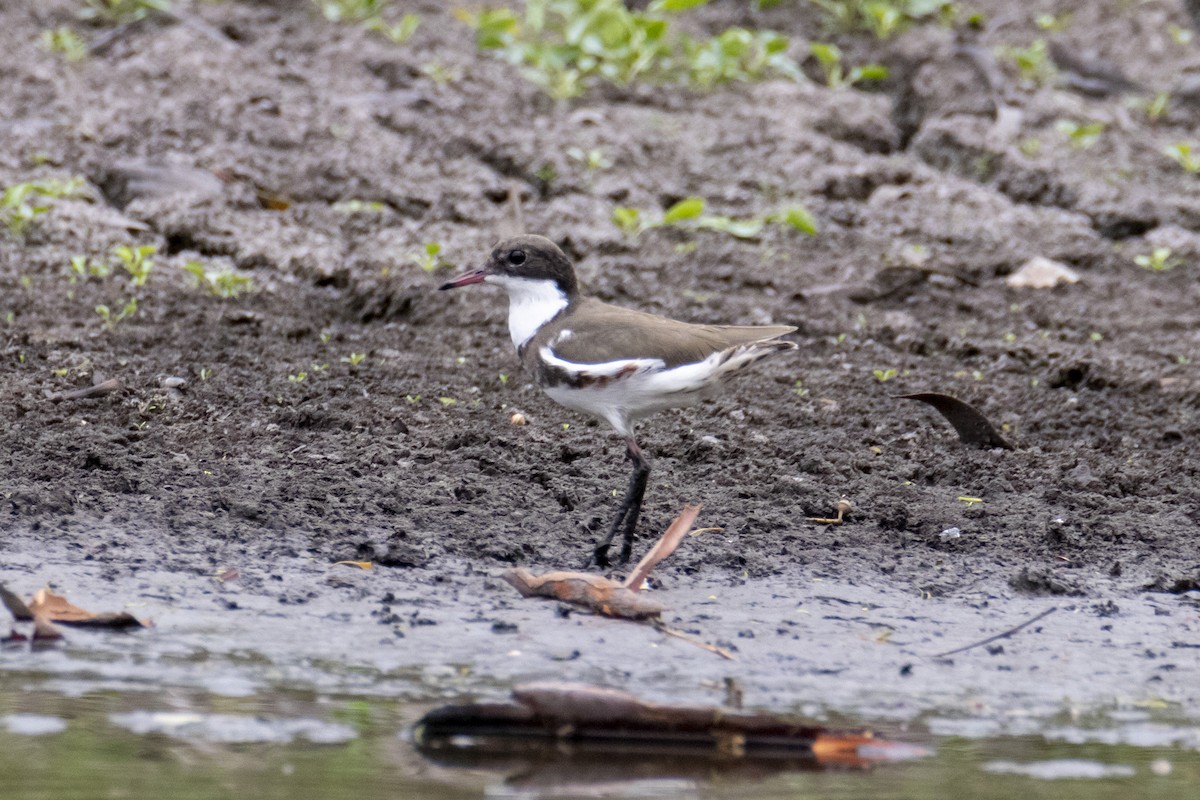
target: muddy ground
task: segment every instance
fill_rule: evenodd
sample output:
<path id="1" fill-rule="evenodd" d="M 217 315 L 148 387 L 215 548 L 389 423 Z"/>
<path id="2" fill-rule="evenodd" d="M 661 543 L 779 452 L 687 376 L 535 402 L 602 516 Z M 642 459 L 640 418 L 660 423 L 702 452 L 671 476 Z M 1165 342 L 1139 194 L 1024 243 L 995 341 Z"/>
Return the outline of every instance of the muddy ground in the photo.
<path id="1" fill-rule="evenodd" d="M 843 601 L 890 597 L 924 637 L 969 642 L 1055 603 L 1068 603 L 1121 666 L 1107 686 L 1160 695 L 1164 679 L 1194 711 L 1189 681 L 1142 654 L 1195 640 L 1200 579 L 1200 281 L 1200 184 L 1161 150 L 1194 137 L 1200 112 L 1181 87 L 1200 60 L 1180 3 L 974 3 L 986 22 L 977 34 L 929 23 L 882 43 L 867 34 L 828 34 L 806 3 L 761 10 L 730 0 L 687 14 L 680 24 L 700 34 L 736 24 L 784 31 L 801 57 L 805 40 L 838 40 L 849 63 L 883 62 L 891 75 L 879 86 L 830 90 L 818 81 L 744 83 L 704 92 L 669 86 L 603 87 L 557 103 L 496 56 L 476 52 L 470 31 L 440 2 L 396 3 L 423 17 L 416 35 L 400 47 L 355 26 L 328 23 L 307 2 L 200 2 L 126 28 L 79 26 L 96 51 L 76 64 L 38 47 L 39 31 L 75 22 L 73 2 L 4 3 L 0 28 L 0 179 L 6 185 L 50 176 L 87 178 L 93 199 L 59 201 L 20 236 L 0 237 L 0 516 L 9 584 L 43 580 L 52 560 L 88 594 L 110 579 L 136 595 L 140 570 L 196 577 L 240 565 L 246 593 L 282 612 L 347 596 L 399 633 L 420 631 L 413 609 L 433 608 L 443 622 L 518 613 L 490 574 L 508 566 L 575 567 L 608 521 L 627 478 L 622 446 L 606 427 L 555 406 L 521 376 L 506 332 L 504 296 L 488 288 L 436 293 L 448 269 L 477 264 L 512 217 L 505 198 L 517 187 L 527 229 L 554 237 L 576 261 L 587 290 L 606 300 L 691 321 L 795 324 L 798 353 L 764 362 L 716 401 L 646 422 L 641 442 L 656 459 L 641 529 L 661 531 L 684 502 L 704 502 L 701 524 L 721 529 L 690 540 L 661 571 L 667 588 L 736 586 L 740 603 L 682 615 L 682 623 L 735 636 L 748 612 L 764 616 L 751 636 L 785 629 L 774 611 L 750 612 L 757 580 L 764 595 L 820 596 L 819 582 L 854 588 Z M 691 194 L 705 197 L 711 211 L 741 218 L 802 202 L 818 221 L 818 236 L 769 225 L 756 240 L 663 227 L 631 239 L 610 222 L 614 205 L 658 211 Z M 1141 89 L 1102 97 L 1025 82 L 1007 58 L 979 71 L 978 54 L 1055 37 L 1069 52 L 1114 61 Z M 922 390 L 949 393 L 978 405 L 1016 449 L 967 448 L 931 409 L 893 396 Z M 151 278 L 139 288 L 118 275 L 71 281 L 70 259 L 132 242 L 157 246 Z M 403 609 L 381 585 L 303 580 L 311 560 L 369 559 L 388 571 L 382 582 L 420 588 Z M 195 287 L 181 266 L 197 260 L 250 275 L 255 292 L 224 300 Z M 1005 279 L 1035 255 L 1069 264 L 1081 281 L 1052 289 L 1009 289 Z M 128 180 L 130 164 L 205 170 L 189 192 L 152 195 Z M 817 658 L 803 648 L 762 668 L 764 686 Z M 411 637 L 407 660 L 437 662 L 440 636 Z M 132 298 L 137 314 L 108 328 L 93 309 Z M 1060 120 L 1105 123 L 1088 147 L 1059 129 Z M 460 625 L 452 634 L 485 650 L 497 640 L 489 625 Z M 446 269 L 428 273 L 417 264 L 426 242 L 441 242 Z M 813 523 L 845 495 L 855 508 L 842 526 Z M 76 401 L 60 394 L 117 378 L 119 391 Z M 1133 259 L 1169 246 L 1173 269 L 1154 273 Z M 552 627 L 552 606 L 533 606 L 519 624 Z M 1172 91 L 1166 112 L 1153 120 L 1137 102 Z M 1063 29 L 1048 34 L 1034 23 L 1037 13 L 1058 13 Z M 589 165 L 571 150 L 601 150 L 605 164 Z M 1142 639 L 1155 617 L 1167 620 L 1160 639 Z M 943 611 L 915 617 L 908 605 L 932 602 Z M 872 681 L 912 660 L 899 654 Z M 797 700 L 783 680 L 773 701 Z"/>

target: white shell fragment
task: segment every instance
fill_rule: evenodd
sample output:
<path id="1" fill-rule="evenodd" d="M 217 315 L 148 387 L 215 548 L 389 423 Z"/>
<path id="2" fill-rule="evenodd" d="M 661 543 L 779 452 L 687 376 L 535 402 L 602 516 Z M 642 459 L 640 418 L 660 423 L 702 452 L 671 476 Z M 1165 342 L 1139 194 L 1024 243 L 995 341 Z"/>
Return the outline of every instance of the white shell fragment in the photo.
<path id="1" fill-rule="evenodd" d="M 1006 278 L 1006 284 L 1012 288 L 1031 288 L 1040 289 L 1051 288 L 1060 284 L 1074 284 L 1080 281 L 1079 274 L 1064 264 L 1042 256 L 1035 256 Z"/>

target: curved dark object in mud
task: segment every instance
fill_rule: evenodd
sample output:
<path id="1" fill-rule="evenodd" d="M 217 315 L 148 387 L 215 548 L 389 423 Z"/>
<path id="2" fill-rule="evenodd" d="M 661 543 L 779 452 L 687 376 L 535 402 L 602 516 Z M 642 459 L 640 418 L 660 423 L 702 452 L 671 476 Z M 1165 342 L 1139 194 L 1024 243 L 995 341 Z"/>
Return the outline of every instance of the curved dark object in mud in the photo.
<path id="1" fill-rule="evenodd" d="M 898 399 L 916 400 L 931 405 L 952 425 L 963 443 L 983 447 L 996 447 L 1010 450 L 1014 449 L 979 410 L 964 401 L 948 395 L 937 393 L 916 393 L 914 394 L 894 396 Z"/>

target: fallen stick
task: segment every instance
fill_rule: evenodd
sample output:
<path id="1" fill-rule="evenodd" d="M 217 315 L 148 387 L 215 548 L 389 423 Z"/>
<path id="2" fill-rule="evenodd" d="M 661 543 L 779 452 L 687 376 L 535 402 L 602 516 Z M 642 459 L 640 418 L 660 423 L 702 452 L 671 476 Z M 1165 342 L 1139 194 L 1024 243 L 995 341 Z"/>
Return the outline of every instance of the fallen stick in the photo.
<path id="1" fill-rule="evenodd" d="M 1013 635 L 1028 626 L 1044 618 L 1057 611 L 1057 607 L 1050 608 L 1027 620 L 1003 632 L 976 642 L 932 656 L 934 658 L 942 658 L 976 648 Z"/>

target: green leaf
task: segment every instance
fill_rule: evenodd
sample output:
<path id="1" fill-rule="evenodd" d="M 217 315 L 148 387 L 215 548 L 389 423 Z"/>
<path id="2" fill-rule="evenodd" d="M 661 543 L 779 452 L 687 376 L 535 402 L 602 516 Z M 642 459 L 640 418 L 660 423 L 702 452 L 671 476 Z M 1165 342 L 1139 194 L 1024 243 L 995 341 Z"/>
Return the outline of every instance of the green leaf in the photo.
<path id="1" fill-rule="evenodd" d="M 793 205 L 782 210 L 777 216 L 778 220 L 808 235 L 815 235 L 819 232 L 816 223 L 810 212 L 804 207 L 800 205 Z"/>
<path id="2" fill-rule="evenodd" d="M 700 218 L 697 222 L 697 228 L 711 230 L 728 234 L 738 238 L 754 238 L 760 234 L 766 222 L 761 218 L 751 218 L 743 220 L 736 220 L 728 217 L 715 215 Z"/>
<path id="3" fill-rule="evenodd" d="M 612 215 L 612 221 L 619 229 L 628 234 L 634 235 L 641 229 L 640 212 L 637 208 L 623 207 L 618 207 L 613 208 Z"/>
<path id="4" fill-rule="evenodd" d="M 656 0 L 649 8 L 650 11 L 656 11 L 679 12 L 706 5 L 710 0 Z"/>
<path id="5" fill-rule="evenodd" d="M 670 224 L 699 217 L 705 210 L 705 199 L 698 197 L 690 197 L 673 204 L 664 214 L 661 224 Z"/>

